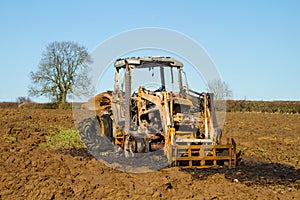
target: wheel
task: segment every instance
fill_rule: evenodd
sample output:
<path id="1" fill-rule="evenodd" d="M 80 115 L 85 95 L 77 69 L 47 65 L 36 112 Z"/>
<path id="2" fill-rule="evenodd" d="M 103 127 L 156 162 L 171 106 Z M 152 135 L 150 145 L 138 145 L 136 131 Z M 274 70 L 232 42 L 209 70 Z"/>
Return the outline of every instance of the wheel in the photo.
<path id="1" fill-rule="evenodd" d="M 114 140 L 112 126 L 112 120 L 109 115 L 105 114 L 106 115 L 102 115 L 99 120 L 100 121 L 101 133 L 102 136 L 106 136 L 111 142 L 114 142 Z"/>
<path id="2" fill-rule="evenodd" d="M 97 118 L 89 118 L 84 120 L 80 123 L 78 128 L 80 136 L 82 141 L 85 145 L 86 147 L 92 154 L 95 153 L 101 152 L 113 149 L 113 146 L 110 140 L 106 137 L 105 136 L 107 135 L 102 135 L 103 133 L 102 129 L 107 130 L 106 133 L 109 134 L 109 131 L 108 120 L 102 120 L 104 125 L 105 126 L 99 126 L 99 122 L 98 122 Z"/>

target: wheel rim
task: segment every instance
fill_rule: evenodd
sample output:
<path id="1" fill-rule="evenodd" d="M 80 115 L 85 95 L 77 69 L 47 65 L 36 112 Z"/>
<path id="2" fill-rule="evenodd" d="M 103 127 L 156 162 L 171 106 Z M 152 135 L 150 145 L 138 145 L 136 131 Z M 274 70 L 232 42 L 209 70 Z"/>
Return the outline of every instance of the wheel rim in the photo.
<path id="1" fill-rule="evenodd" d="M 101 132 L 101 136 L 104 137 L 105 135 L 105 130 L 104 123 L 102 119 L 100 119 Z"/>

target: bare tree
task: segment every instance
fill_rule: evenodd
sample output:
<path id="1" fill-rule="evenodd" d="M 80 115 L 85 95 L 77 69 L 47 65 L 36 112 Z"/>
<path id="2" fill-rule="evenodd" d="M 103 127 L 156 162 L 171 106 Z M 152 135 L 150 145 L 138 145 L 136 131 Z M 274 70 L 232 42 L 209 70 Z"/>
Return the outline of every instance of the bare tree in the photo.
<path id="1" fill-rule="evenodd" d="M 91 83 L 90 79 L 88 75 L 88 64 L 92 62 L 90 56 L 88 53 L 86 48 L 77 44 L 73 42 L 52 42 L 46 47 L 46 51 L 42 54 L 42 58 L 38 67 L 37 72 L 31 72 L 30 75 L 33 83 L 34 84 L 30 86 L 29 91 L 30 96 L 41 96 L 43 95 L 47 97 L 52 101 L 58 103 L 66 103 L 68 95 L 79 93 L 88 95 L 91 91 L 90 83 Z"/>
<path id="2" fill-rule="evenodd" d="M 31 102 L 32 102 L 30 98 L 28 97 L 20 96 L 22 97 L 17 97 L 16 102 L 18 103 Z"/>
<path id="3" fill-rule="evenodd" d="M 215 80 L 208 82 L 208 88 L 209 92 L 214 93 L 214 96 L 216 100 L 225 100 L 231 97 L 232 97 L 232 92 L 229 87 L 228 84 L 223 81 L 223 83 L 221 80 L 217 79 L 218 80 Z"/>

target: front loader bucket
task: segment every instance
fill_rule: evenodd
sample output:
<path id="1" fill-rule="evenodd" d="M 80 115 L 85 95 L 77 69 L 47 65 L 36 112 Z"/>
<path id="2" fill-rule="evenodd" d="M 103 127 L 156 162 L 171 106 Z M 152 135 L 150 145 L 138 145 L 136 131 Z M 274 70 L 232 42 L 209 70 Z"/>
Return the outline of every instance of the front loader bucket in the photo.
<path id="1" fill-rule="evenodd" d="M 226 166 L 229 168 L 235 168 L 237 163 L 236 152 L 236 142 L 232 139 L 228 140 L 227 144 L 223 145 L 220 144 L 216 145 L 205 145 L 193 144 L 191 145 L 177 144 L 171 147 L 170 148 L 168 154 L 169 162 L 170 166 L 176 166 L 184 168 L 216 168 Z"/>

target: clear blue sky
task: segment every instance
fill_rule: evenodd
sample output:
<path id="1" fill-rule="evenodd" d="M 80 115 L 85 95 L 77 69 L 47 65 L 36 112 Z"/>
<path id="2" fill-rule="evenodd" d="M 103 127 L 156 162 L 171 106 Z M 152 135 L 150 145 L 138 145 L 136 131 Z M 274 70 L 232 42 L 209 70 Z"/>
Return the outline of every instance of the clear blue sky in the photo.
<path id="1" fill-rule="evenodd" d="M 215 63 L 224 81 L 228 83 L 233 92 L 233 99 L 270 100 L 300 100 L 300 5 L 299 1 L 104 1 L 19 1 L 1 0 L 0 5 L 0 65 L 1 69 L 0 78 L 0 101 L 15 101 L 18 96 L 27 96 L 27 90 L 30 83 L 29 73 L 36 70 L 46 45 L 53 41 L 60 41 L 71 40 L 86 46 L 90 52 L 101 42 L 111 36 L 130 29 L 148 27 L 157 27 L 166 28 L 178 31 L 192 38 L 204 47 Z M 34 98 L 35 101 L 44 101 L 43 98 Z"/>

